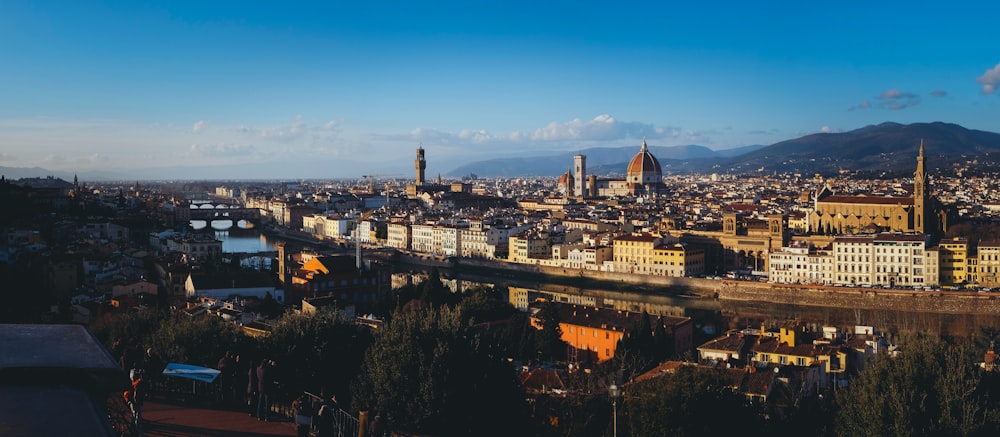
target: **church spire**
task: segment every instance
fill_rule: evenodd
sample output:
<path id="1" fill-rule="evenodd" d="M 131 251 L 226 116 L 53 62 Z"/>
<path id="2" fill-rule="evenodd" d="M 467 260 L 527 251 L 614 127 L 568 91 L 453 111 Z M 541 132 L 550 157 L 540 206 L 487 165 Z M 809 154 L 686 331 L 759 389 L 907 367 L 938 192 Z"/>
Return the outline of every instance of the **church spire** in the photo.
<path id="1" fill-rule="evenodd" d="M 914 220 L 914 230 L 921 233 L 928 232 L 926 219 L 927 219 L 926 211 L 927 195 L 927 177 L 925 165 L 925 153 L 923 139 L 921 139 L 917 161 L 917 167 L 914 176 L 913 184 Z"/>

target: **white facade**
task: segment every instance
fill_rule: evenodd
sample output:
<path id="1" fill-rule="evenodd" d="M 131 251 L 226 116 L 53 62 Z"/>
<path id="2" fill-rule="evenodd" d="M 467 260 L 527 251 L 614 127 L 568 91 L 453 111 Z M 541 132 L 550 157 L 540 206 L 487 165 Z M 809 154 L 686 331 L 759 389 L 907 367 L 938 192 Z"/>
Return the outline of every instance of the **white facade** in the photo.
<path id="1" fill-rule="evenodd" d="M 461 232 L 462 228 L 451 226 L 441 226 L 440 233 L 442 254 L 446 256 L 463 256 L 461 240 L 463 233 Z"/>
<path id="2" fill-rule="evenodd" d="M 936 260 L 929 260 L 926 245 L 926 236 L 921 234 L 882 233 L 877 235 L 838 237 L 833 241 L 834 267 L 834 282 L 838 284 L 851 285 L 877 285 L 906 287 L 932 285 L 937 282 L 935 278 Z"/>
<path id="3" fill-rule="evenodd" d="M 430 224 L 414 224 L 410 226 L 411 234 L 411 249 L 417 252 L 432 254 L 436 253 L 436 249 L 434 235 L 434 226 Z"/>
<path id="4" fill-rule="evenodd" d="M 387 226 L 387 246 L 399 249 L 408 250 L 410 249 L 411 239 L 411 229 L 409 225 L 405 223 L 389 223 Z"/>
<path id="5" fill-rule="evenodd" d="M 923 234 L 894 234 L 879 234 L 874 241 L 874 284 L 879 285 L 902 286 L 926 286 L 925 275 L 925 259 L 926 239 Z"/>
<path id="6" fill-rule="evenodd" d="M 777 283 L 802 284 L 816 284 L 827 285 L 833 283 L 834 259 L 829 252 L 806 247 L 782 247 L 779 252 L 770 253 L 768 263 L 769 269 L 768 274 L 769 281 Z"/>
<path id="7" fill-rule="evenodd" d="M 857 285 L 872 284 L 874 279 L 873 251 L 874 245 L 874 236 L 852 236 L 848 237 L 838 237 L 833 241 L 834 263 L 834 282 L 838 284 Z"/>

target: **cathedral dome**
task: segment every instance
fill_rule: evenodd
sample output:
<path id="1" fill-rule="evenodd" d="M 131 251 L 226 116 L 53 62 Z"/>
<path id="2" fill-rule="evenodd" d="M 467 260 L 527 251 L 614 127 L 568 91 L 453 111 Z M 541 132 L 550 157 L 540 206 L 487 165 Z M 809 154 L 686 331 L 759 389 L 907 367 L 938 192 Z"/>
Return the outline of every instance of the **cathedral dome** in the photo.
<path id="1" fill-rule="evenodd" d="M 567 173 L 562 174 L 558 181 L 558 184 L 563 187 L 566 187 L 570 180 L 570 175 L 567 171 Z"/>
<path id="2" fill-rule="evenodd" d="M 635 155 L 631 160 L 627 168 L 627 183 L 632 184 L 657 184 L 662 182 L 662 172 L 660 164 L 656 158 L 648 151 L 646 143 L 644 138 L 640 152 Z"/>

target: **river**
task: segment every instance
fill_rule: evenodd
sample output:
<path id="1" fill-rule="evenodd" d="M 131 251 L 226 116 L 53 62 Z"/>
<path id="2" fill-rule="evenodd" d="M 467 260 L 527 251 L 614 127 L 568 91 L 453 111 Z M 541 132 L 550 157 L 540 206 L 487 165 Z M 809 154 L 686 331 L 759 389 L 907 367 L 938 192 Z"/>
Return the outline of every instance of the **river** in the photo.
<path id="1" fill-rule="evenodd" d="M 602 306 L 639 311 L 646 308 L 650 313 L 691 317 L 702 335 L 710 337 L 732 329 L 761 326 L 776 327 L 792 323 L 804 325 L 814 330 L 827 326 L 836 326 L 843 332 L 854 332 L 854 326 L 870 326 L 878 333 L 891 336 L 914 333 L 965 338 L 973 338 L 981 335 L 980 328 L 1000 329 L 1000 315 L 939 313 L 893 310 L 859 309 L 785 304 L 755 301 L 741 301 L 673 294 L 670 289 L 651 290 L 622 284 L 614 290 L 581 289 L 560 284 L 540 283 L 513 275 L 477 274 L 472 272 L 440 269 L 442 277 L 452 281 L 459 280 L 470 286 L 477 284 L 500 284 L 510 287 L 522 287 L 532 290 L 529 294 L 529 301 L 537 297 L 544 297 L 563 302 L 588 302 Z M 416 265 L 395 266 L 397 273 L 422 269 Z"/>

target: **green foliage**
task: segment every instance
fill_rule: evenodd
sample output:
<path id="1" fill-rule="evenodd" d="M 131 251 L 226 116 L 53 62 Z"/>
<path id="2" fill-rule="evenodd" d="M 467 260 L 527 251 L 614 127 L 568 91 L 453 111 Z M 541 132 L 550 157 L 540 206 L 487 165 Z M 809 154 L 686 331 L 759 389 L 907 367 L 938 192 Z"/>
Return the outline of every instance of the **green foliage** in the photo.
<path id="1" fill-rule="evenodd" d="M 522 418 L 526 417 L 516 390 L 513 371 L 506 363 L 478 350 L 477 336 L 464 325 L 461 311 L 443 307 L 436 310 L 431 309 L 397 312 L 390 323 L 377 331 L 372 345 L 366 353 L 359 378 L 353 386 L 354 404 L 360 409 L 373 409 L 381 412 L 392 428 L 442 435 L 516 435 Z M 484 399 L 489 399 L 490 408 L 485 407 Z"/>
<path id="2" fill-rule="evenodd" d="M 619 435 L 646 436 L 685 436 L 742 435 L 757 433 L 761 428 L 762 424 L 755 410 L 748 405 L 744 396 L 729 389 L 720 370 L 682 366 L 673 374 L 630 386 L 619 404 Z"/>
<path id="3" fill-rule="evenodd" d="M 124 345 L 150 345 L 153 335 L 167 319 L 171 317 L 167 311 L 146 310 L 144 311 L 132 312 L 118 315 L 110 318 L 100 319 L 91 324 L 90 329 L 93 334 L 108 347 L 110 348 L 115 339 L 119 339 Z"/>
<path id="4" fill-rule="evenodd" d="M 658 319 L 654 330 L 651 316 L 644 311 L 632 328 L 627 331 L 620 341 L 615 351 L 615 360 L 619 363 L 625 374 L 626 381 L 637 375 L 650 369 L 667 358 L 671 346 L 670 339 L 662 323 Z"/>
<path id="5" fill-rule="evenodd" d="M 539 358 L 553 360 L 564 360 L 566 356 L 566 352 L 567 344 L 561 339 L 562 335 L 560 324 L 559 309 L 558 304 L 551 302 L 547 302 L 542 306 L 537 314 L 541 328 L 537 335 L 537 345 Z"/>
<path id="6" fill-rule="evenodd" d="M 903 349 L 899 356 L 880 355 L 870 363 L 852 383 L 850 389 L 838 393 L 839 412 L 837 434 L 846 436 L 861 435 L 902 436 L 937 435 L 996 435 L 1000 430 L 1000 408 L 980 389 L 983 373 L 976 363 L 981 359 L 966 346 L 949 344 L 941 340 L 921 335 L 902 339 Z"/>
<path id="7" fill-rule="evenodd" d="M 369 331 L 344 318 L 339 311 L 320 311 L 315 314 L 288 314 L 274 324 L 270 335 L 260 340 L 259 346 L 262 356 L 276 361 L 280 380 L 294 392 L 305 390 L 316 393 L 321 392 L 336 395 L 341 402 L 348 403 L 350 380 L 358 373 L 363 355 L 371 341 Z"/>
<path id="8" fill-rule="evenodd" d="M 218 360 L 227 350 L 233 350 L 238 344 L 240 335 L 235 326 L 217 317 L 201 317 L 191 318 L 184 315 L 178 315 L 163 321 L 149 339 L 144 343 L 153 348 L 160 357 L 167 361 L 185 363 L 215 368 Z"/>

